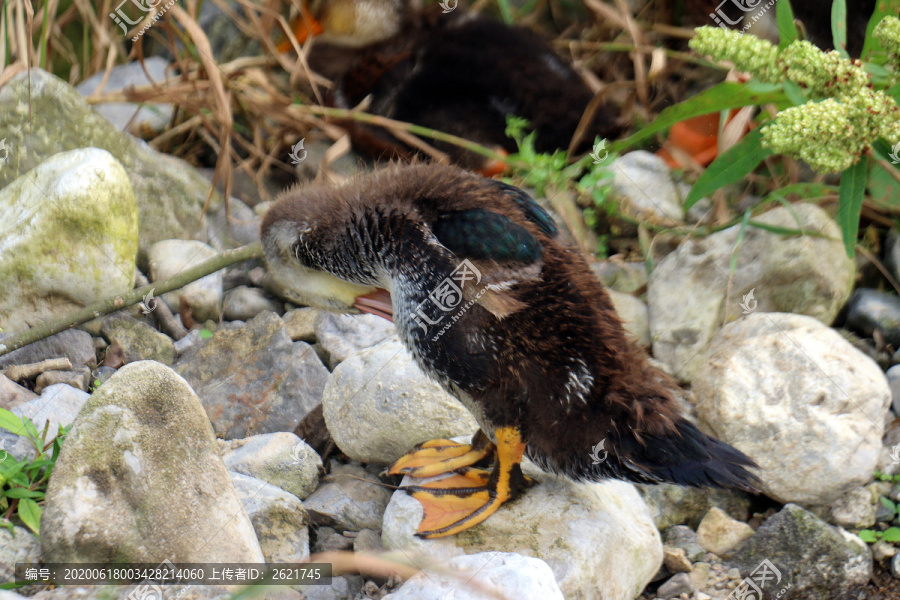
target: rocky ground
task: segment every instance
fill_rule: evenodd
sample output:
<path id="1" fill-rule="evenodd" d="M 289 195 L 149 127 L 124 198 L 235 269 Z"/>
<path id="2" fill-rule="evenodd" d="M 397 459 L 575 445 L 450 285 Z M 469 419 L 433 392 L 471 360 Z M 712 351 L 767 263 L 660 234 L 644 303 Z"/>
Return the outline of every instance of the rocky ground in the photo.
<path id="1" fill-rule="evenodd" d="M 247 262 L 0 357 L 0 406 L 53 431 L 72 425 L 49 484 L 38 538 L 16 520 L 11 530 L 0 528 L 0 581 L 10 581 L 15 563 L 104 561 L 113 558 L 135 562 L 299 562 L 320 551 L 352 551 L 401 559 L 425 570 L 407 581 L 373 573 L 336 576 L 331 585 L 265 591 L 264 598 L 469 600 L 499 588 L 507 599 L 732 599 L 758 587 L 767 599 L 899 598 L 900 556 L 890 541 L 863 542 L 898 522 L 900 489 L 890 477 L 900 471 L 900 355 L 900 300 L 844 253 L 838 228 L 827 212 L 809 203 L 765 212 L 759 222 L 816 234 L 788 237 L 759 228 L 731 229 L 684 242 L 657 262 L 649 277 L 644 263 L 612 259 L 594 265 L 636 342 L 648 346 L 658 364 L 684 384 L 684 408 L 702 429 L 736 446 L 759 463 L 764 495 L 611 482 L 578 485 L 525 466 L 538 483 L 483 524 L 454 537 L 427 542 L 414 537 L 422 508 L 380 471 L 420 440 L 472 434 L 477 425 L 463 407 L 422 374 L 399 342 L 391 324 L 376 317 L 339 315 L 286 303 L 270 290 L 262 262 Z M 90 109 L 77 90 L 36 69 L 30 83 L 22 74 L 0 89 L 0 125 L 11 151 L 0 172 L 0 326 L 7 335 L 134 287 L 136 267 L 158 282 L 232 245 L 258 239 L 258 217 L 267 207 L 229 201 L 237 225 L 228 232 L 220 200 L 201 218 L 208 182 L 186 163 L 157 153 Z M 683 188 L 653 154 L 636 152 L 619 159 L 616 184 L 624 208 L 643 218 L 692 223 L 698 216 L 681 210 Z M 0 599 L 135 598 L 135 588 L 29 588 L 0 592 Z M 228 589 L 198 586 L 165 590 L 165 598 L 225 598 Z M 23 436 L 0 433 L 1 451 L 22 460 L 32 451 Z M 885 264 L 900 280 L 900 241 L 893 233 L 885 245 Z M 39 126 L 24 132 L 30 92 Z M 166 325 L 165 314 L 186 326 L 187 333 Z M 315 169 L 313 152 L 303 170 Z"/>

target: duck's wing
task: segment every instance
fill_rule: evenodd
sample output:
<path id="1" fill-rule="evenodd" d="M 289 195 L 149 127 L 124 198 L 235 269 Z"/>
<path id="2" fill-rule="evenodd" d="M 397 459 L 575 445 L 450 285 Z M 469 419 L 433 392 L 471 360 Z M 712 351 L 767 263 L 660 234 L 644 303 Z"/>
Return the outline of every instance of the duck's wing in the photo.
<path id="1" fill-rule="evenodd" d="M 542 269 L 544 249 L 539 236 L 555 237 L 558 231 L 550 215 L 526 193 L 519 189 L 501 182 L 491 182 L 514 210 L 501 212 L 490 206 L 442 212 L 432 224 L 432 232 L 438 241 L 459 259 L 470 260 L 480 276 L 463 290 L 466 297 L 479 303 L 498 318 L 503 318 L 525 306 L 516 298 L 515 286 L 539 277 Z M 537 234 L 523 223 L 528 221 L 537 226 Z"/>

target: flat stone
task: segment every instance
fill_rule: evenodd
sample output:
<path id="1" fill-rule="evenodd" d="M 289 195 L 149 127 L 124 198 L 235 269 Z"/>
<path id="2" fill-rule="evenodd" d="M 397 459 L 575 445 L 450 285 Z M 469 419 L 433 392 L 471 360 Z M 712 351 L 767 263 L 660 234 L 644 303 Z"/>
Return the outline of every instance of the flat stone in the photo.
<path id="1" fill-rule="evenodd" d="M 313 344 L 316 340 L 316 322 L 322 310 L 314 307 L 302 307 L 286 312 L 282 317 L 289 335 L 293 341 L 301 341 Z"/>
<path id="2" fill-rule="evenodd" d="M 283 303 L 270 299 L 260 288 L 244 286 L 239 286 L 226 293 L 223 308 L 224 320 L 242 320 L 246 321 L 251 319 L 261 312 L 266 311 L 281 313 L 283 309 Z"/>
<path id="3" fill-rule="evenodd" d="M 395 329 L 392 323 L 380 317 L 369 314 L 355 315 L 321 311 L 318 316 L 315 324 L 316 330 L 316 339 L 328 353 L 330 358 L 329 368 L 333 369 L 341 362 L 361 349 L 374 346 L 396 333 Z"/>
<path id="4" fill-rule="evenodd" d="M 273 432 L 224 443 L 225 449 L 222 456 L 226 466 L 229 470 L 256 478 L 278 487 L 301 499 L 307 498 L 319 484 L 319 472 L 323 465 L 321 459 L 315 451 L 293 433 L 283 432 Z"/>
<path id="5" fill-rule="evenodd" d="M 68 329 L 13 351 L 0 357 L 0 369 L 13 365 L 21 365 L 37 363 L 47 359 L 60 358 L 68 358 L 73 367 L 87 366 L 92 368 L 97 365 L 93 343 L 90 333 L 77 329 Z M 1 344 L 3 336 L 0 336 Z"/>
<path id="6" fill-rule="evenodd" d="M 700 524 L 697 531 L 698 543 L 706 550 L 720 556 L 724 556 L 754 535 L 754 530 L 747 524 L 733 519 L 720 509 L 712 507 Z"/>
<path id="7" fill-rule="evenodd" d="M 380 485 L 376 477 L 369 473 L 363 468 L 351 465 L 341 465 L 334 468 L 315 492 L 305 500 L 304 505 L 316 523 L 327 524 L 342 530 L 359 531 L 363 529 L 379 529 L 382 521 L 382 516 L 391 496 L 391 492 Z"/>
<path id="8" fill-rule="evenodd" d="M 296 496 L 262 480 L 235 472 L 230 472 L 232 482 L 252 524 L 264 556 L 267 563 L 297 563 L 309 558 L 309 519 L 301 501 Z"/>
<path id="9" fill-rule="evenodd" d="M 101 332 L 110 344 L 117 342 L 124 352 L 125 364 L 143 360 L 152 360 L 171 366 L 175 361 L 175 351 L 174 342 L 171 338 L 143 322 L 123 313 L 114 313 L 104 319 Z"/>

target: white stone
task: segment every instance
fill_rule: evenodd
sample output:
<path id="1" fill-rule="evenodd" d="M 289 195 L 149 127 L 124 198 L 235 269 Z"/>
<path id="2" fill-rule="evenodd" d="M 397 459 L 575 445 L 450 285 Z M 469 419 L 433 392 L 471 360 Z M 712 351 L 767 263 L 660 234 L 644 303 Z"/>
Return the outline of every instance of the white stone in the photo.
<path id="1" fill-rule="evenodd" d="M 745 229 L 741 243 L 735 247 L 741 226 L 735 226 L 701 239 L 688 239 L 661 261 L 650 277 L 647 294 L 654 356 L 667 365 L 675 376 L 684 381 L 689 381 L 707 358 L 709 342 L 724 323 L 740 318 L 746 312 L 783 312 L 807 314 L 829 325 L 851 294 L 854 278 L 854 262 L 846 255 L 838 226 L 825 211 L 812 204 L 798 203 L 789 209 L 779 207 L 753 219 L 757 222 L 792 229 L 802 228 L 826 237 L 784 236 L 750 226 Z M 730 263 L 734 254 L 736 266 L 729 285 Z"/>
<path id="2" fill-rule="evenodd" d="M 104 298 L 129 291 L 133 288 L 138 230 L 138 208 L 126 171 L 110 153 L 96 148 L 86 148 L 56 154 L 0 190 L 0 298 L 0 330 L 9 333 L 23 331 L 33 324 L 56 318 Z"/>
<path id="3" fill-rule="evenodd" d="M 151 281 L 156 282 L 170 278 L 187 269 L 198 265 L 215 256 L 217 252 L 211 247 L 201 241 L 173 239 L 154 243 L 149 250 L 148 256 Z M 220 270 L 191 283 L 180 289 L 166 293 L 162 297 L 174 313 L 178 314 L 182 297 L 192 311 L 193 319 L 200 323 L 209 320 L 218 321 L 221 315 L 223 299 L 223 272 Z"/>
<path id="4" fill-rule="evenodd" d="M 471 434 L 478 429 L 477 422 L 464 406 L 423 373 L 397 337 L 394 336 L 376 346 L 359 351 L 338 365 L 327 382 L 323 395 L 323 411 L 325 422 L 337 446 L 350 458 L 365 463 L 388 465 L 410 450 L 418 443 L 432 439 Z"/>
<path id="5" fill-rule="evenodd" d="M 725 326 L 711 343 L 708 362 L 695 375 L 693 386 L 701 428 L 745 453 L 758 463 L 765 493 L 778 501 L 817 505 L 829 504 L 851 490 L 870 483 L 880 451 L 886 413 L 892 400 L 886 377 L 877 364 L 834 331 L 810 316 L 758 312 Z"/>
<path id="6" fill-rule="evenodd" d="M 454 536 L 425 540 L 415 537 L 423 512 L 420 503 L 403 491 L 395 492 L 385 513 L 382 530 L 382 540 L 386 548 L 400 548 L 409 556 L 420 556 L 440 562 L 465 554 L 485 552 L 513 552 L 541 559 L 549 565 L 566 600 L 634 600 L 659 569 L 663 558 L 662 543 L 647 506 L 634 486 L 627 482 L 579 483 L 544 473 L 526 460 L 523 464 L 523 472 L 539 481 L 518 498 L 501 506 L 498 511 L 481 524 Z M 406 477 L 403 485 L 421 481 Z"/>
<path id="7" fill-rule="evenodd" d="M 607 289 L 616 311 L 623 323 L 624 328 L 635 342 L 642 346 L 649 346 L 651 342 L 649 324 L 649 314 L 647 306 L 638 298 L 632 295 L 616 291 L 611 289 Z"/>
<path id="8" fill-rule="evenodd" d="M 676 183 L 664 159 L 650 152 L 639 150 L 624 155 L 614 161 L 611 168 L 614 175 L 613 186 L 616 193 L 621 196 L 620 209 L 626 214 L 634 218 L 664 225 L 680 224 L 684 219 L 682 190 Z"/>
<path id="9" fill-rule="evenodd" d="M 397 591 L 386 596 L 383 600 L 482 600 L 493 597 L 492 592 L 500 597 L 518 600 L 563 600 L 563 596 L 547 563 L 542 560 L 509 552 L 485 552 L 476 554 L 460 556 L 452 559 L 439 570 L 428 569 L 410 579 Z"/>
<path id="10" fill-rule="evenodd" d="M 302 499 L 310 495 L 318 486 L 319 471 L 323 466 L 322 460 L 313 449 L 295 434 L 287 432 L 273 432 L 230 441 L 224 442 L 225 450 L 222 456 L 226 466 L 229 470 L 256 478 L 278 487 Z"/>

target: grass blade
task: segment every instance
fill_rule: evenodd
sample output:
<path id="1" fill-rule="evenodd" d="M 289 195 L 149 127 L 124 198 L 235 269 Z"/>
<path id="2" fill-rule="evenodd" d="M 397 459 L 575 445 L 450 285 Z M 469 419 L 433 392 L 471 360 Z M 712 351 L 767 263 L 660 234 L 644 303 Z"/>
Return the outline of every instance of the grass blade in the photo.
<path id="1" fill-rule="evenodd" d="M 831 16 L 831 25 L 834 48 L 845 58 L 850 58 L 846 48 L 846 39 L 847 33 L 846 29 L 847 17 L 846 4 L 845 0 L 833 0 Z"/>
<path id="2" fill-rule="evenodd" d="M 791 43 L 797 39 L 797 31 L 791 6 L 789 0 L 781 0 L 776 3 L 776 22 L 779 35 L 779 49 L 784 49 Z"/>

